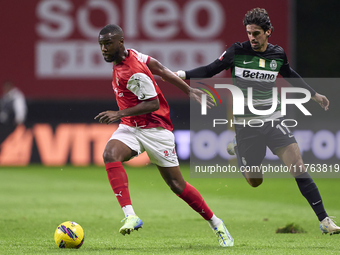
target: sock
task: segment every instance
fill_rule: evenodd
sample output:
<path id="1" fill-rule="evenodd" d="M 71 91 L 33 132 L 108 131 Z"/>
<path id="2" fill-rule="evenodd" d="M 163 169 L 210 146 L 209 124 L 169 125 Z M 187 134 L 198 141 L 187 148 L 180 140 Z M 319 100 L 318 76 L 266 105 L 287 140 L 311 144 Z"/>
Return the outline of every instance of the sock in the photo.
<path id="1" fill-rule="evenodd" d="M 105 165 L 105 166 L 110 184 L 112 188 L 121 207 L 128 206 L 126 205 L 131 205 L 131 201 L 128 186 L 128 178 L 124 168 L 121 162 L 110 162 Z"/>
<path id="2" fill-rule="evenodd" d="M 218 218 L 214 215 L 216 214 L 213 214 L 212 218 L 208 220 L 208 222 L 211 228 L 213 229 L 218 227 L 221 223 L 221 219 Z"/>
<path id="3" fill-rule="evenodd" d="M 186 185 L 182 193 L 178 196 L 182 199 L 193 209 L 201 215 L 204 219 L 209 220 L 213 217 L 213 213 L 207 205 L 203 198 L 200 194 L 193 186 L 186 182 Z"/>
<path id="4" fill-rule="evenodd" d="M 302 195 L 306 198 L 312 208 L 320 221 L 322 221 L 325 217 L 329 217 L 325 211 L 321 197 L 321 196 L 316 185 L 313 180 L 309 174 L 309 173 L 306 172 L 296 177 L 295 179 Z"/>
<path id="5" fill-rule="evenodd" d="M 132 205 L 125 205 L 127 206 L 123 206 L 122 209 L 125 215 L 126 218 L 128 215 L 136 215 L 133 209 Z"/>

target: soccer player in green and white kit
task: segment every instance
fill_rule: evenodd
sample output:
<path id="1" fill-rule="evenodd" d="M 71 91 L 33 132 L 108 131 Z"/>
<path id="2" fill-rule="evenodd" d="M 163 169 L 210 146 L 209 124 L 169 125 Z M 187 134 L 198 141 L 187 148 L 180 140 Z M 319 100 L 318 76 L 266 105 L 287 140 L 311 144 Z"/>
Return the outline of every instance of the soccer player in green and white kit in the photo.
<path id="1" fill-rule="evenodd" d="M 325 96 L 319 94 L 304 81 L 290 66 L 284 50 L 279 46 L 268 43 L 268 39 L 273 31 L 273 27 L 265 9 L 256 8 L 247 12 L 243 21 L 249 40 L 242 43 L 236 42 L 224 52 L 220 57 L 210 64 L 187 71 L 178 70 L 177 75 L 183 79 L 200 78 L 208 78 L 230 68 L 235 85 L 243 91 L 246 100 L 248 87 L 253 87 L 253 105 L 258 110 L 270 109 L 272 105 L 272 88 L 276 86 L 275 81 L 278 74 L 286 78 L 296 78 L 290 81 L 293 86 L 304 88 L 310 91 L 313 100 L 320 104 L 323 109 L 328 110 L 329 102 Z M 294 137 L 286 127 L 281 124 L 283 117 L 280 112 L 280 104 L 274 113 L 267 115 L 255 115 L 245 109 L 245 115 L 234 115 L 236 138 L 234 142 L 234 150 L 237 155 L 238 163 L 240 168 L 257 166 L 260 171 L 261 163 L 265 156 L 267 146 L 280 158 L 282 162 L 293 170 L 300 170 L 292 173 L 302 194 L 306 198 L 319 220 L 322 233 L 339 234 L 340 229 L 327 214 L 324 208 L 320 194 L 316 185 L 306 170 L 298 146 Z M 242 172 L 251 187 L 257 187 L 263 182 L 263 171 L 254 172 Z M 264 124 L 257 127 L 245 125 L 251 119 L 257 119 Z M 276 119 L 274 126 L 271 120 Z"/>

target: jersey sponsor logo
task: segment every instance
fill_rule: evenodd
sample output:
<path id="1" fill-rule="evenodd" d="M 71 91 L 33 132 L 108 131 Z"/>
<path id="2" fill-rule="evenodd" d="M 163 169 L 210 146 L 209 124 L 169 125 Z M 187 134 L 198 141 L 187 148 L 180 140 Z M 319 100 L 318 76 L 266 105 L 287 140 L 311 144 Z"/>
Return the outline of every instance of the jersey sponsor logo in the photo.
<path id="1" fill-rule="evenodd" d="M 265 73 L 259 71 L 255 72 L 253 72 L 249 70 L 243 70 L 243 72 L 242 76 L 245 78 L 255 79 L 260 80 L 275 81 L 276 77 L 276 75 L 275 74 Z"/>
<path id="2" fill-rule="evenodd" d="M 246 61 L 248 62 L 244 61 L 243 62 L 244 65 L 249 64 L 254 62 L 252 61 Z"/>
<path id="3" fill-rule="evenodd" d="M 151 79 L 147 74 L 143 73 L 134 73 L 129 79 L 126 88 L 132 92 L 133 94 L 137 96 L 139 100 L 144 100 L 152 98 L 158 95 L 155 89 L 155 85 Z"/>
<path id="4" fill-rule="evenodd" d="M 235 69 L 235 74 L 234 72 L 235 77 L 238 77 L 245 80 L 263 82 L 275 82 L 276 78 L 277 78 L 278 72 L 276 71 L 267 70 L 255 69 L 250 68 L 252 67 L 247 68 L 241 67 L 236 66 Z"/>

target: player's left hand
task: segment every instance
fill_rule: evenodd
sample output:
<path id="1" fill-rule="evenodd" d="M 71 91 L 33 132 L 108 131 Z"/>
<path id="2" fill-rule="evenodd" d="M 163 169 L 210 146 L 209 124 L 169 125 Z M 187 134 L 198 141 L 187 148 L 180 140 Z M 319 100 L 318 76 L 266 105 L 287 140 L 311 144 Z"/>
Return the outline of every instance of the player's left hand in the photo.
<path id="1" fill-rule="evenodd" d="M 120 116 L 119 115 L 119 111 L 105 111 L 100 113 L 93 119 L 99 119 L 99 120 L 100 123 L 104 123 L 109 124 L 114 122 L 120 119 L 122 117 Z"/>
<path id="2" fill-rule="evenodd" d="M 329 108 L 329 101 L 326 96 L 316 93 L 312 98 L 315 102 L 317 102 L 326 112 Z"/>
<path id="3" fill-rule="evenodd" d="M 200 103 L 201 105 L 201 97 L 202 99 L 201 95 L 204 94 L 208 95 L 207 96 L 207 107 L 210 109 L 215 105 L 213 100 L 210 95 L 207 94 L 203 91 L 199 89 L 195 88 L 192 88 L 191 86 L 190 91 L 190 98 L 191 98 Z"/>

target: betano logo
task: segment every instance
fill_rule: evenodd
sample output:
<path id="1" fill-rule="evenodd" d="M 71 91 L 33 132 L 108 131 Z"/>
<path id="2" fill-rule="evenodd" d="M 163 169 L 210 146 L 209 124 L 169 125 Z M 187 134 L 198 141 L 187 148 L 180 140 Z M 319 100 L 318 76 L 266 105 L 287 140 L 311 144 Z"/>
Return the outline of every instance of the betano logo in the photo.
<path id="1" fill-rule="evenodd" d="M 215 106 L 217 106 L 216 100 L 215 99 L 213 95 L 209 90 L 199 87 L 197 88 L 205 92 L 206 94 L 202 94 L 201 97 L 201 106 L 202 104 L 201 111 L 201 115 L 207 115 L 207 98 L 207 93 L 211 98 L 214 102 Z M 208 88 L 213 91 L 216 95 L 222 107 L 222 102 L 220 97 L 216 90 L 211 86 L 208 85 L 201 82 L 197 82 L 197 83 L 207 87 Z"/>

